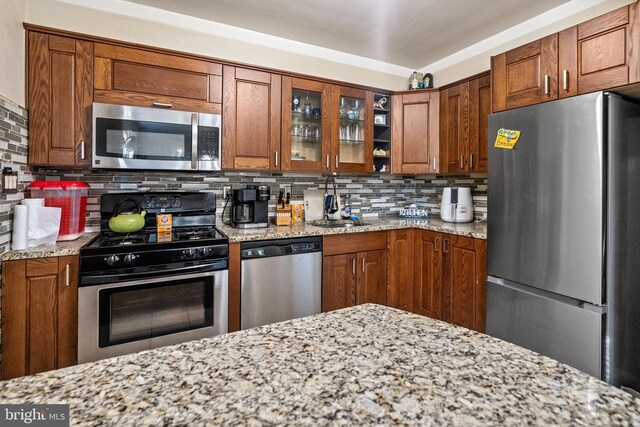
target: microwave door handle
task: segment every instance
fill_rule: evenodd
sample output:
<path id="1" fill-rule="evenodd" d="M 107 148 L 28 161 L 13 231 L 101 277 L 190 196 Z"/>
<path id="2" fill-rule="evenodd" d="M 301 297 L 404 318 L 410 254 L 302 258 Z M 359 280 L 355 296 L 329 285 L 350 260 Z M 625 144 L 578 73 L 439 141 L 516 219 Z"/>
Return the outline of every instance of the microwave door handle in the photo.
<path id="1" fill-rule="evenodd" d="M 191 170 L 198 170 L 197 158 L 198 142 L 198 113 L 192 113 L 192 153 Z"/>

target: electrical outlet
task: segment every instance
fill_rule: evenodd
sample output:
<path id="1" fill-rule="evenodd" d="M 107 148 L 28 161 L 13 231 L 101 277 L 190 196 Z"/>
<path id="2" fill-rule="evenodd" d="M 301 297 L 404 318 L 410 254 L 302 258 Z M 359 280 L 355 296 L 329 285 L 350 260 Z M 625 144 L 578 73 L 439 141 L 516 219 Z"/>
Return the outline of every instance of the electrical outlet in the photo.
<path id="1" fill-rule="evenodd" d="M 223 199 L 227 200 L 225 199 L 231 198 L 232 192 L 232 187 L 230 186 L 223 186 Z"/>

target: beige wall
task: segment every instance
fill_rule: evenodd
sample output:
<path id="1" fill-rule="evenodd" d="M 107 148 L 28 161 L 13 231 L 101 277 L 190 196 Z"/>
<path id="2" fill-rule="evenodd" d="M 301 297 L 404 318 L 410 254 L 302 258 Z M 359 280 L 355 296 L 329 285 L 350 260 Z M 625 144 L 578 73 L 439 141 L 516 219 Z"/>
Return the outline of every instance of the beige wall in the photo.
<path id="1" fill-rule="evenodd" d="M 488 49 L 483 49 L 479 47 L 475 50 L 471 48 L 448 66 L 432 73 L 434 77 L 434 81 L 437 86 L 443 86 L 447 84 L 490 69 L 490 57 L 570 27 L 633 2 L 633 0 L 607 0 L 595 6 L 574 14 L 567 18 L 531 32 L 521 37 L 515 36 L 505 37 L 504 43 L 500 43 L 495 47 Z"/>
<path id="2" fill-rule="evenodd" d="M 0 95 L 22 106 L 25 106 L 25 83 L 24 66 L 25 62 L 24 55 L 24 31 L 22 27 L 22 23 L 25 18 L 27 4 L 27 0 L 2 0 L 2 6 L 0 10 Z"/>
<path id="3" fill-rule="evenodd" d="M 27 22 L 34 24 L 143 44 L 200 54 L 218 58 L 339 80 L 358 83 L 382 88 L 393 89 L 404 87 L 406 80 L 405 73 L 395 75 L 391 73 L 371 71 L 361 67 L 324 60 L 271 48 L 264 46 L 231 39 L 155 22 L 83 7 L 58 0 L 28 0 Z"/>

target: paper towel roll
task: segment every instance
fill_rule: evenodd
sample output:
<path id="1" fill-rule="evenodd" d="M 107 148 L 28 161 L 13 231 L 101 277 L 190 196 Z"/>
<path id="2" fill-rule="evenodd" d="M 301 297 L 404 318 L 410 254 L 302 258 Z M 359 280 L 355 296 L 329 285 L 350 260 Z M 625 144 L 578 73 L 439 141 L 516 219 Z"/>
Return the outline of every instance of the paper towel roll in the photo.
<path id="1" fill-rule="evenodd" d="M 21 201 L 22 205 L 32 206 L 37 207 L 44 207 L 45 203 L 45 202 L 44 198 L 26 198 Z"/>
<path id="2" fill-rule="evenodd" d="M 11 244 L 12 250 L 20 250 L 28 248 L 28 219 L 30 207 L 25 205 L 16 205 L 14 208 L 14 215 L 12 235 L 12 242 Z"/>

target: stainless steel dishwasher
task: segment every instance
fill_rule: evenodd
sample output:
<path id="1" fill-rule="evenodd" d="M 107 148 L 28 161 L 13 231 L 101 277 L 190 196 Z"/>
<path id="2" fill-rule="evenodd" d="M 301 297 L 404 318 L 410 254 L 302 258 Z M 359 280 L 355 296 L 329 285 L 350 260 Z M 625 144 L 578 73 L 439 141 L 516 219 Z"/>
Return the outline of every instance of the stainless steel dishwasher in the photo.
<path id="1" fill-rule="evenodd" d="M 322 237 L 313 237 L 309 238 L 281 239 L 276 240 L 241 243 L 241 330 L 319 313 L 321 312 L 322 266 Z"/>

